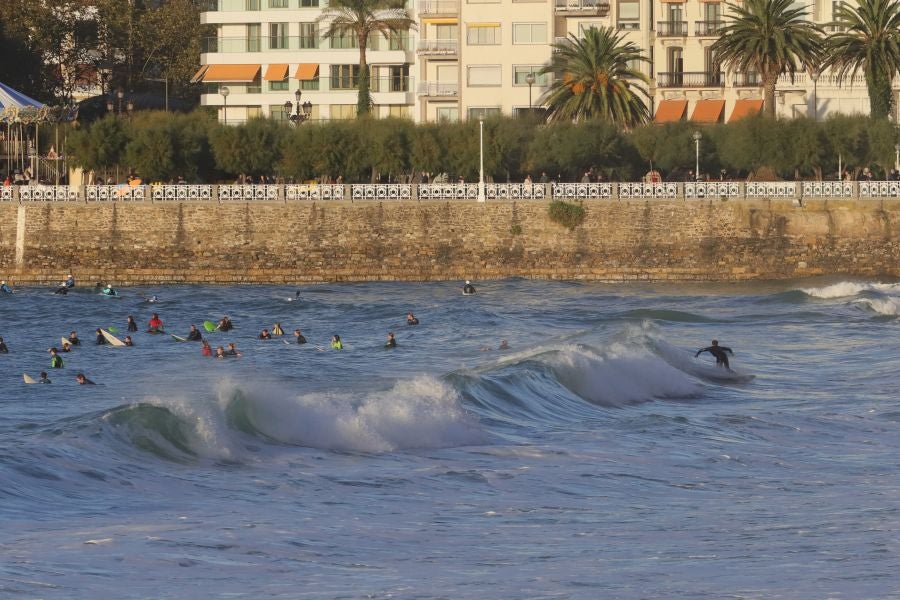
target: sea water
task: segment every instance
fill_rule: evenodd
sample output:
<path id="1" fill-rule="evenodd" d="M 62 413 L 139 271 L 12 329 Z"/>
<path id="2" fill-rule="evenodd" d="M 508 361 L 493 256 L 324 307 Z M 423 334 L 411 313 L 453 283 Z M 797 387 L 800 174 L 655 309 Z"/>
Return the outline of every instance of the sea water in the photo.
<path id="1" fill-rule="evenodd" d="M 280 287 L 210 287 L 124 288 L 121 298 L 106 298 L 84 288 L 63 297 L 28 287 L 0 299 L 0 332 L 11 350 L 0 359 L 0 598 L 900 598 L 900 480 L 898 458 L 900 419 L 900 285 L 888 282 L 827 280 L 736 284 L 581 284 L 514 280 L 477 283 L 478 295 L 465 297 L 456 283 L 383 283 Z M 139 332 L 131 349 L 93 345 L 96 327 L 124 329 L 128 314 L 144 326 L 157 311 L 169 332 L 186 335 L 189 326 L 230 315 L 236 329 L 207 335 L 213 347 L 235 341 L 242 357 L 223 360 L 202 357 L 199 344 Z M 65 369 L 50 370 L 47 349 L 75 329 L 85 344 L 64 356 Z M 729 371 L 694 353 L 715 338 L 734 351 Z M 278 320 L 288 335 L 265 342 L 255 337 Z M 37 375 L 48 370 L 52 385 L 25 385 L 21 374 Z M 293 329 L 301 328 L 309 344 L 293 344 Z M 398 348 L 383 348 L 388 331 L 395 331 Z M 344 351 L 329 350 L 334 333 L 344 340 Z M 98 385 L 76 385 L 79 371 Z M 411 309 L 422 324 L 405 325 Z"/>

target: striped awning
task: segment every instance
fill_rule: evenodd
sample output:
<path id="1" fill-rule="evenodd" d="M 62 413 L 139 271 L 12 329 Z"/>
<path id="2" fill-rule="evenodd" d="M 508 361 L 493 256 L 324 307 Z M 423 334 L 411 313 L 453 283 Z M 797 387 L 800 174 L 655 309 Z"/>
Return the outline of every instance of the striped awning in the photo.
<path id="1" fill-rule="evenodd" d="M 203 77 L 203 82 L 252 82 L 256 80 L 262 67 L 258 64 L 254 65 L 243 64 L 239 65 L 231 64 L 218 64 L 209 66 Z"/>
<path id="2" fill-rule="evenodd" d="M 659 102 L 654 121 L 656 123 L 676 122 L 683 119 L 686 112 L 688 100 L 663 100 Z"/>
<path id="3" fill-rule="evenodd" d="M 763 99 L 739 99 L 736 102 L 728 122 L 733 122 L 749 116 L 758 114 L 763 108 Z"/>
<path id="4" fill-rule="evenodd" d="M 454 17 L 445 17 L 443 18 L 423 18 L 422 21 L 425 24 L 457 24 L 458 19 Z"/>
<path id="5" fill-rule="evenodd" d="M 695 105 L 693 112 L 690 119 L 692 122 L 705 123 L 717 123 L 721 121 L 724 110 L 725 100 L 719 99 L 704 99 L 698 101 Z"/>
<path id="6" fill-rule="evenodd" d="M 269 64 L 263 78 L 267 81 L 282 81 L 288 77 L 289 65 L 285 64 Z"/>
<path id="7" fill-rule="evenodd" d="M 193 83 L 198 83 L 202 80 L 204 75 L 209 67 L 206 65 L 202 65 L 199 69 L 191 79 L 190 82 Z"/>
<path id="8" fill-rule="evenodd" d="M 294 78 L 298 80 L 312 80 L 317 78 L 319 73 L 319 64 L 308 63 L 310 64 L 300 64 L 297 69 Z"/>

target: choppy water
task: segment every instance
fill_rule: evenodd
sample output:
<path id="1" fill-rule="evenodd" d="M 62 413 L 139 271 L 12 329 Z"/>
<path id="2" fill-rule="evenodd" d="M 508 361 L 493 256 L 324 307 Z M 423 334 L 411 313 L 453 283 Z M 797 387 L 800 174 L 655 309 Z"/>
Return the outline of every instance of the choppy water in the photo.
<path id="1" fill-rule="evenodd" d="M 295 289 L 277 287 L 125 289 L 120 300 L 83 291 L 61 298 L 33 288 L 0 299 L 0 331 L 12 353 L 0 356 L 0 598 L 900 598 L 899 335 L 900 284 L 832 280 L 771 284 L 652 286 L 513 281 L 480 283 L 478 296 L 464 298 L 453 283 L 328 285 L 303 288 L 300 302 L 288 302 Z M 143 325 L 156 310 L 173 333 L 228 313 L 237 329 L 209 336 L 214 345 L 234 340 L 245 356 L 223 361 L 200 357 L 199 345 L 139 332 L 134 349 L 90 346 L 96 326 L 123 326 L 129 313 Z M 74 328 L 87 344 L 68 355 L 50 386 L 22 384 L 22 372 L 50 371 L 46 349 Z M 714 336 L 735 350 L 731 374 L 692 354 Z M 311 343 L 303 347 L 253 338 L 277 319 L 288 332 L 300 326 Z M 347 350 L 318 352 L 335 332 L 345 340 Z M 398 349 L 381 348 L 388 330 L 397 331 Z M 414 310 L 422 325 L 405 326 L 406 310 Z M 162 302 L 146 305 L 139 293 L 158 293 Z M 78 370 L 99 385 L 75 385 Z M 507 339 L 510 351 L 482 351 Z"/>

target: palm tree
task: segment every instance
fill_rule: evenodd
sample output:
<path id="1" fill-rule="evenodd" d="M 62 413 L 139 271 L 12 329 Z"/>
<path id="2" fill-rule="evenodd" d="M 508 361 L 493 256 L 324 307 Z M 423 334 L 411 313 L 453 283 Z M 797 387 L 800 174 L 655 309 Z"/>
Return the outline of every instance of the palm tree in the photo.
<path id="1" fill-rule="evenodd" d="M 629 128 L 647 121 L 650 115 L 645 97 L 649 98 L 648 91 L 638 82 L 649 83 L 649 77 L 640 71 L 636 65 L 647 60 L 633 42 L 623 42 L 623 34 L 612 28 L 590 28 L 584 31 L 582 39 L 570 34 L 565 41 L 553 44 L 554 52 L 551 64 L 541 69 L 541 74 L 552 73 L 555 79 L 539 102 L 547 107 L 548 119 L 552 121 L 576 121 L 595 118 L 609 121 L 623 128 Z"/>
<path id="2" fill-rule="evenodd" d="M 757 73 L 760 77 L 764 93 L 764 109 L 767 116 L 775 118 L 775 90 L 778 77 L 783 73 L 789 73 L 792 79 L 797 71 L 803 71 L 806 65 L 816 65 L 821 62 L 822 50 L 822 29 L 806 20 L 806 12 L 802 7 L 792 8 L 793 0 L 746 0 L 743 5 L 728 3 L 731 20 L 722 30 L 719 39 L 711 46 L 711 50 L 721 63 L 734 71 Z"/>
<path id="3" fill-rule="evenodd" d="M 870 102 L 870 113 L 873 118 L 886 118 L 890 114 L 893 102 L 892 91 L 892 79 L 900 68 L 900 2 L 896 0 L 859 0 L 856 8 L 842 2 L 834 17 L 835 21 L 830 25 L 843 28 L 827 40 L 828 53 L 823 65 L 836 67 L 838 77 L 842 79 L 849 73 L 852 79 L 861 68 L 865 76 Z"/>
<path id="4" fill-rule="evenodd" d="M 369 72 L 366 53 L 370 35 L 382 33 L 385 37 L 410 29 L 416 25 L 405 6 L 405 0 L 330 0 L 328 8 L 323 10 L 317 21 L 327 23 L 323 38 L 327 39 L 348 34 L 355 35 L 359 50 L 359 66 L 357 116 L 369 115 L 372 103 L 370 93 Z"/>

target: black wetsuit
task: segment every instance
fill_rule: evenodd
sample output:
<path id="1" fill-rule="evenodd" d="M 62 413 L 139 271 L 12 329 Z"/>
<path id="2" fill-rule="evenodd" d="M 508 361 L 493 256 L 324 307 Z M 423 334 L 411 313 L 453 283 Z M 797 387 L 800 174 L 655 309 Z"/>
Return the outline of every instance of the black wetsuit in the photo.
<path id="1" fill-rule="evenodd" d="M 734 354 L 730 348 L 722 346 L 714 345 L 699 350 L 694 357 L 698 357 L 702 352 L 708 352 L 716 358 L 717 365 L 724 365 L 725 368 L 729 368 L 729 361 L 726 352 L 729 353 Z"/>
<path id="2" fill-rule="evenodd" d="M 202 335 L 200 331 L 196 329 L 190 331 L 187 337 L 187 340 L 192 341 L 201 341 L 202 339 Z"/>
<path id="3" fill-rule="evenodd" d="M 464 294 L 471 295 L 469 294 L 474 294 L 477 292 L 476 291 L 474 286 L 470 284 L 466 284 L 463 289 Z"/>
<path id="4" fill-rule="evenodd" d="M 138 330 L 137 323 L 133 320 L 128 322 L 127 331 L 132 332 L 137 332 Z"/>
<path id="5" fill-rule="evenodd" d="M 69 344 L 74 347 L 75 346 L 79 346 L 81 345 L 81 341 L 78 337 L 74 337 L 74 338 L 70 336 L 68 339 Z"/>
<path id="6" fill-rule="evenodd" d="M 7 346 L 5 342 L 0 341 L 0 353 L 8 353 L 9 351 Z"/>
<path id="7" fill-rule="evenodd" d="M 107 342 L 104 336 L 100 333 L 98 333 L 96 339 L 96 345 L 105 345 Z"/>
<path id="8" fill-rule="evenodd" d="M 301 334 L 301 335 L 296 336 L 296 343 L 299 344 L 303 344 L 307 343 L 307 341 L 305 337 Z"/>
<path id="9" fill-rule="evenodd" d="M 386 348 L 395 348 L 397 345 L 395 338 L 394 339 L 393 337 L 388 339 L 384 346 Z"/>

